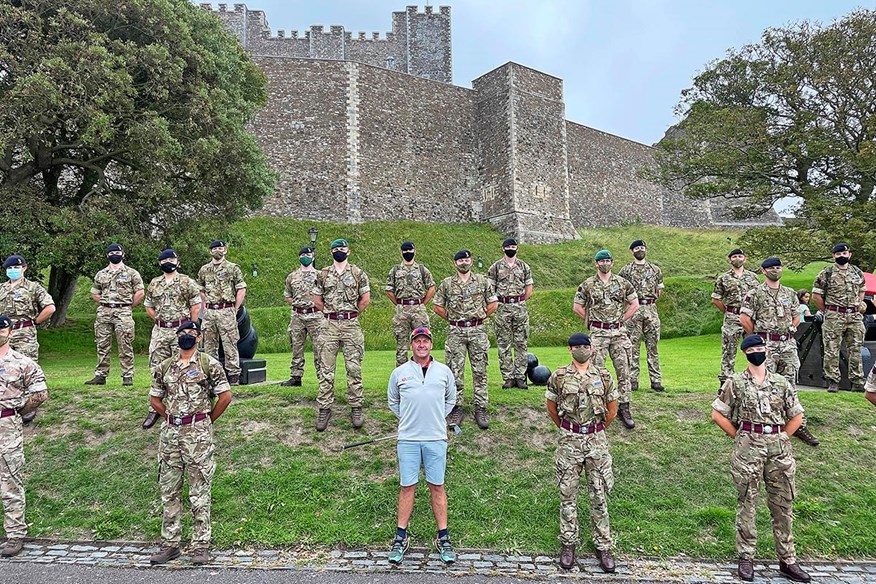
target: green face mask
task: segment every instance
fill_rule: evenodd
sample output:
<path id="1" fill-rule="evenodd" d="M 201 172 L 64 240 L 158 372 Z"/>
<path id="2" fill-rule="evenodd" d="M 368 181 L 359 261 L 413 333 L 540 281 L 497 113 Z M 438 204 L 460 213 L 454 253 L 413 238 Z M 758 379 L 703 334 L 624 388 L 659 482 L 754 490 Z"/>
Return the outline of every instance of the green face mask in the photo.
<path id="1" fill-rule="evenodd" d="M 309 256 L 301 256 L 299 257 L 299 261 L 304 267 L 311 265 L 313 261 L 313 258 Z"/>
<path id="2" fill-rule="evenodd" d="M 580 347 L 572 350 L 571 353 L 573 359 L 578 363 L 582 365 L 590 360 L 592 353 L 589 348 Z"/>

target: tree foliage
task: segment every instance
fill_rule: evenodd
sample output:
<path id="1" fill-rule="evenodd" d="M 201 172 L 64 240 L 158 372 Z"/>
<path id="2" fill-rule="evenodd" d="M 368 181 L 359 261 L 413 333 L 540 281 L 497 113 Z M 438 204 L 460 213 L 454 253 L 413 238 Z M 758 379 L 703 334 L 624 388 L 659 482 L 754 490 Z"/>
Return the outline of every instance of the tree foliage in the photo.
<path id="1" fill-rule="evenodd" d="M 874 240 L 876 220 L 876 91 L 873 74 L 876 69 L 876 11 L 858 10 L 828 25 L 803 22 L 764 31 L 760 43 L 730 51 L 726 57 L 711 64 L 694 79 L 694 86 L 684 91 L 675 112 L 683 119 L 657 146 L 657 165 L 650 175 L 663 184 L 698 200 L 721 197 L 734 200 L 737 217 L 754 217 L 771 208 L 776 201 L 786 197 L 796 197 L 793 229 L 771 228 L 749 230 L 747 239 L 760 255 L 780 251 L 796 265 L 830 257 L 830 248 L 835 241 L 845 241 L 853 247 L 853 260 L 871 269 L 876 263 Z"/>
<path id="2" fill-rule="evenodd" d="M 266 79 L 215 16 L 183 0 L 10 0 L 0 3 L 0 219 L 5 227 L 0 237 L 0 254 L 24 253 L 32 265 L 51 268 L 50 291 L 64 308 L 79 275 L 91 274 L 105 263 L 104 245 L 117 239 L 144 265 L 154 266 L 154 251 L 172 243 L 187 245 L 187 238 L 221 226 L 258 206 L 273 187 L 273 178 L 260 149 L 245 127 L 266 100 Z"/>

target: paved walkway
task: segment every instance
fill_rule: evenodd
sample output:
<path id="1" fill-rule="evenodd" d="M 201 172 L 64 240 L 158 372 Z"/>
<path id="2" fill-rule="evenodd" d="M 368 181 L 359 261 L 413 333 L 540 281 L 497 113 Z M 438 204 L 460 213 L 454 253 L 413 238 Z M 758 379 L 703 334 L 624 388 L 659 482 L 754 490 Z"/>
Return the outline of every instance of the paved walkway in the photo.
<path id="1" fill-rule="evenodd" d="M 492 552 L 460 550 L 459 561 L 448 567 L 430 550 L 411 548 L 401 566 L 391 566 L 386 559 L 386 550 L 337 550 L 298 548 L 282 550 L 243 550 L 215 551 L 207 569 L 254 570 L 286 570 L 312 572 L 415 573 L 445 574 L 457 576 L 498 576 L 530 579 L 534 578 L 593 579 L 608 582 L 679 582 L 687 584 L 737 582 L 734 563 L 720 563 L 683 558 L 661 559 L 638 558 L 630 560 L 618 558 L 618 571 L 612 575 L 602 573 L 591 554 L 584 557 L 576 568 L 568 572 L 559 569 L 555 557 L 523 555 L 505 555 Z M 150 568 L 149 557 L 159 549 L 151 544 L 116 542 L 64 543 L 40 540 L 26 543 L 24 551 L 18 557 L 2 561 L 59 565 L 67 564 L 121 568 Z M 876 583 L 876 562 L 802 562 L 816 582 L 858 584 Z M 779 574 L 777 564 L 758 563 L 755 568 L 756 580 L 763 583 L 788 582 Z M 191 566 L 190 559 L 185 555 L 165 566 L 175 569 L 198 569 Z"/>

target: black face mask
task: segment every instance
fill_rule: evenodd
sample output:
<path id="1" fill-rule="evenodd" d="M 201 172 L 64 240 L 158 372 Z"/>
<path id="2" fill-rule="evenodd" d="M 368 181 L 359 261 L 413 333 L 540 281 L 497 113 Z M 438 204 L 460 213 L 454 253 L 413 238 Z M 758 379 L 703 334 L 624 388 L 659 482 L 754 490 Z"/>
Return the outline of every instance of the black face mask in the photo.
<path id="1" fill-rule="evenodd" d="M 642 251 L 635 251 L 637 252 L 633 252 L 633 255 L 636 260 L 641 260 L 645 258 L 646 252 Z"/>
<path id="2" fill-rule="evenodd" d="M 841 256 L 836 258 L 835 257 L 835 262 L 839 265 L 843 266 L 849 263 L 850 259 L 849 257 Z"/>
<path id="3" fill-rule="evenodd" d="M 178 344 L 180 348 L 184 350 L 188 350 L 193 348 L 197 342 L 197 338 L 193 335 L 187 334 L 178 336 Z"/>
<path id="4" fill-rule="evenodd" d="M 342 262 L 346 260 L 348 256 L 349 255 L 345 252 L 341 251 L 333 251 L 332 254 L 333 259 L 338 262 Z"/>
<path id="5" fill-rule="evenodd" d="M 168 273 L 172 273 L 176 271 L 178 267 L 177 265 L 170 262 L 167 262 L 160 264 L 160 267 L 163 272 Z"/>
<path id="6" fill-rule="evenodd" d="M 746 357 L 749 362 L 756 366 L 760 366 L 765 362 L 766 358 L 766 352 L 756 352 L 754 353 L 747 353 Z"/>
<path id="7" fill-rule="evenodd" d="M 403 252 L 402 255 L 403 259 L 407 262 L 408 262 L 412 261 L 415 255 L 415 252 Z"/>
<path id="8" fill-rule="evenodd" d="M 117 255 L 113 255 L 108 257 L 109 262 L 113 264 L 118 264 L 122 262 L 123 258 L 123 256 Z"/>
<path id="9" fill-rule="evenodd" d="M 510 258 L 515 256 L 517 252 L 517 250 L 509 249 L 505 249 L 507 250 L 504 250 L 505 255 Z"/>

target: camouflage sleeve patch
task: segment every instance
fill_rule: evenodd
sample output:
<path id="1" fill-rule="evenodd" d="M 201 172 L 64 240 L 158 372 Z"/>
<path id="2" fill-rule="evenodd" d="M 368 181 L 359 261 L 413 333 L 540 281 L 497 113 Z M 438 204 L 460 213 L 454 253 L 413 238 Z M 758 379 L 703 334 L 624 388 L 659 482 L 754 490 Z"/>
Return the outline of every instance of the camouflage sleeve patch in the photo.
<path id="1" fill-rule="evenodd" d="M 54 305 L 55 303 L 52 297 L 42 285 L 37 284 L 37 293 L 36 298 L 39 309 L 41 311 L 47 306 Z"/>
<path id="2" fill-rule="evenodd" d="M 23 370 L 23 385 L 25 388 L 28 395 L 34 394 L 47 391 L 47 386 L 45 376 L 39 365 L 35 362 L 31 361 Z"/>
<path id="3" fill-rule="evenodd" d="M 587 307 L 588 305 L 586 298 L 584 287 L 583 283 L 578 286 L 574 299 L 574 304 L 578 304 Z"/>
<path id="4" fill-rule="evenodd" d="M 713 291 L 711 297 L 719 300 L 723 298 L 724 292 L 723 280 L 720 275 L 716 278 Z"/>
<path id="5" fill-rule="evenodd" d="M 202 303 L 200 294 L 204 290 L 196 284 L 195 281 L 190 278 L 188 278 L 190 286 L 189 287 L 189 306 L 194 306 Z"/>
<path id="6" fill-rule="evenodd" d="M 432 300 L 433 306 L 440 306 L 444 308 L 447 298 L 448 279 L 444 279 L 439 285 L 435 295 Z"/>
<path id="7" fill-rule="evenodd" d="M 387 276 L 385 287 L 385 291 L 394 292 L 395 290 L 395 276 L 397 268 L 397 264 L 390 270 Z"/>
<path id="8" fill-rule="evenodd" d="M 826 293 L 824 289 L 826 284 L 826 269 L 822 269 L 815 278 L 811 292 L 822 296 Z"/>
<path id="9" fill-rule="evenodd" d="M 793 384 L 789 383 L 782 377 L 781 381 L 784 385 L 783 391 L 784 390 L 785 417 L 787 421 L 796 416 L 804 413 L 804 409 L 800 403 L 797 390 Z"/>
<path id="10" fill-rule="evenodd" d="M 638 295 L 635 289 L 628 279 L 622 279 L 625 285 L 626 294 L 625 299 L 629 302 L 631 302 L 638 299 Z"/>
<path id="11" fill-rule="evenodd" d="M 427 268 L 423 267 L 424 272 L 425 276 L 424 281 L 426 289 L 433 288 L 436 284 L 433 275 Z"/>
<path id="12" fill-rule="evenodd" d="M 235 290 L 238 290 L 247 288 L 247 285 L 243 277 L 242 269 L 239 265 L 235 265 L 234 274 Z"/>
<path id="13" fill-rule="evenodd" d="M 141 274 L 137 271 L 132 269 L 131 274 L 132 288 L 135 292 L 140 290 L 144 290 L 144 283 Z"/>
<path id="14" fill-rule="evenodd" d="M 359 280 L 358 293 L 360 297 L 365 294 L 370 292 L 370 285 L 368 275 L 363 271 L 365 270 L 360 270 L 361 276 Z"/>
<path id="15" fill-rule="evenodd" d="M 717 397 L 712 403 L 712 409 L 716 411 L 728 419 L 732 419 L 733 406 L 735 405 L 734 390 L 734 382 L 732 378 L 725 380 L 722 386 Z"/>
<path id="16" fill-rule="evenodd" d="M 524 273 L 524 286 L 533 285 L 534 281 L 533 280 L 531 267 L 528 264 L 524 263 L 525 268 Z"/>
<path id="17" fill-rule="evenodd" d="M 553 372 L 550 377 L 548 381 L 546 386 L 545 397 L 546 399 L 556 403 L 558 400 L 558 390 L 556 387 L 556 372 Z"/>
<path id="18" fill-rule="evenodd" d="M 284 285 L 284 298 L 293 298 L 292 283 L 292 279 L 293 273 L 289 273 L 286 278 Z"/>
<path id="19" fill-rule="evenodd" d="M 163 383 L 164 369 L 163 363 L 156 367 L 152 374 L 152 383 L 150 388 L 149 395 L 155 397 L 162 398 L 166 397 L 167 389 Z"/>
<path id="20" fill-rule="evenodd" d="M 485 280 L 483 284 L 485 295 L 485 301 L 487 304 L 496 303 L 498 302 L 498 297 L 495 290 L 493 286 L 490 285 L 488 281 Z"/>

